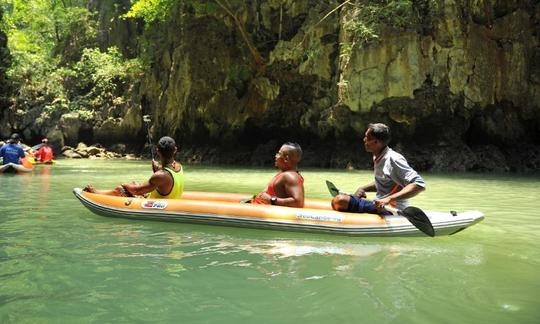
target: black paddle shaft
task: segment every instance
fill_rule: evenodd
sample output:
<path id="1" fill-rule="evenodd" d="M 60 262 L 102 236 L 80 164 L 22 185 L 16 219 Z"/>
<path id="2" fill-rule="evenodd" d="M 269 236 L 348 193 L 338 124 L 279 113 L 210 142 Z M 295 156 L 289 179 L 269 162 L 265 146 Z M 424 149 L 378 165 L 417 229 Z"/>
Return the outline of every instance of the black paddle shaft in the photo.
<path id="1" fill-rule="evenodd" d="M 147 133 L 148 142 L 150 146 L 152 160 L 154 160 L 154 154 L 153 145 L 151 140 L 151 136 L 149 128 L 149 123 L 150 125 L 151 120 L 149 115 L 144 115 L 143 117 L 143 121 L 145 125 Z"/>

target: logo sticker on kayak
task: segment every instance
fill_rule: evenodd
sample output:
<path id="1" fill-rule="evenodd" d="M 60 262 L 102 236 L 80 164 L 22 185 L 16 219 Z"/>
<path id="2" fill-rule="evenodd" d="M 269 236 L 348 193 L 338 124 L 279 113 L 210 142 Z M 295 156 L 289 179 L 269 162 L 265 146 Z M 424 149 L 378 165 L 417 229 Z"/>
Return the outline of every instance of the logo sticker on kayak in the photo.
<path id="1" fill-rule="evenodd" d="M 297 212 L 296 217 L 300 219 L 317 221 L 342 222 L 343 220 L 343 216 L 339 215 L 322 215 L 312 214 L 302 213 L 298 213 Z"/>
<path id="2" fill-rule="evenodd" d="M 158 201 L 146 200 L 142 202 L 141 206 L 142 208 L 151 209 L 165 209 L 167 206 L 167 202 L 163 201 Z"/>

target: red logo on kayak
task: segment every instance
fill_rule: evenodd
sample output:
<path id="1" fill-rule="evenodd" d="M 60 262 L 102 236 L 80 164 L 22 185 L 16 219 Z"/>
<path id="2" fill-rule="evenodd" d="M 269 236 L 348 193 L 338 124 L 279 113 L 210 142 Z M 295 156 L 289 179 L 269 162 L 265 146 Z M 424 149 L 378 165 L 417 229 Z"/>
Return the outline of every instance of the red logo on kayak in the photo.
<path id="1" fill-rule="evenodd" d="M 142 208 L 153 209 L 165 209 L 167 206 L 167 202 L 163 201 L 156 201 L 146 200 L 142 202 L 141 206 Z"/>

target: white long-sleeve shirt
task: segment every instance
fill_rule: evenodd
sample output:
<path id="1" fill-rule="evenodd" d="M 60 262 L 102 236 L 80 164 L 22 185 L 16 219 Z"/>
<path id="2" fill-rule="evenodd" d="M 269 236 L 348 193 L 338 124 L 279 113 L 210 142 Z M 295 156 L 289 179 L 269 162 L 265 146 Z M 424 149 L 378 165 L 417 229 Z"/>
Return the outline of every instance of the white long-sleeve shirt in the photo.
<path id="1" fill-rule="evenodd" d="M 425 188 L 426 185 L 423 178 L 411 167 L 403 156 L 387 146 L 376 160 L 374 156 L 374 173 L 376 189 L 376 196 L 378 200 L 392 194 L 400 190 L 407 185 L 413 183 L 421 187 Z M 408 199 L 396 200 L 396 207 L 402 209 L 408 206 Z"/>

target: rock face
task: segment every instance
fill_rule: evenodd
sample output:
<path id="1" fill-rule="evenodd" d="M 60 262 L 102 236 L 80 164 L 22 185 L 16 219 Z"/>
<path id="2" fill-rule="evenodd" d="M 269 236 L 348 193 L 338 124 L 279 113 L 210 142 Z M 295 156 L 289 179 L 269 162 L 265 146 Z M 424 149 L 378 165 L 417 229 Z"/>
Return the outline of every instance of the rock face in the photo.
<path id="1" fill-rule="evenodd" d="M 383 28 L 377 41 L 359 46 L 341 46 L 355 41 L 345 25 L 353 7 L 344 6 L 336 10 L 341 2 L 333 1 L 321 2 L 300 0 L 248 3 L 237 13 L 238 24 L 222 10 L 199 14 L 188 4 L 177 6 L 166 22 L 152 25 L 142 37 L 152 42 L 153 69 L 142 82 L 141 91 L 143 103 L 155 118 L 154 132 L 172 134 L 190 147 L 194 144 L 259 152 L 256 147 L 273 141 L 278 144 L 290 139 L 300 141 L 313 158 L 304 161 L 308 166 L 369 166 L 369 157 L 343 152 L 357 147 L 368 122 L 380 121 L 390 124 L 394 133 L 394 145 L 403 149 L 421 169 L 442 170 L 487 170 L 500 171 L 518 169 L 508 158 L 515 142 L 529 143 L 536 152 L 540 141 L 540 53 L 538 27 L 540 20 L 540 4 L 534 1 L 423 1 L 424 8 L 431 5 L 421 18 L 422 26 L 415 28 Z M 264 61 L 257 63 L 250 45 L 254 46 Z M 241 27 L 250 34 L 248 40 L 241 38 Z"/>
<path id="2" fill-rule="evenodd" d="M 144 56 L 151 63 L 133 92 L 134 98 L 124 111 L 111 115 L 103 112 L 98 119 L 75 126 L 60 126 L 65 145 L 73 145 L 83 137 L 86 142 L 100 142 L 108 139 L 115 143 L 136 139 L 142 144 L 145 140 L 146 129 L 141 117 L 148 114 L 152 121 L 150 131 L 154 139 L 164 135 L 172 135 L 184 149 L 185 158 L 196 163 L 271 163 L 273 155 L 283 141 L 298 141 L 305 150 L 303 166 L 370 168 L 370 157 L 362 150 L 361 141 L 365 127 L 371 122 L 385 122 L 392 127 L 394 141 L 390 144 L 406 155 L 418 170 L 497 171 L 537 170 L 540 162 L 540 2 L 533 0 L 419 0 L 398 2 L 411 4 L 413 21 L 399 20 L 403 11 L 377 16 L 375 20 L 381 22 L 376 36 L 365 41 L 365 29 L 349 27 L 360 22 L 357 10 L 371 1 L 349 1 L 279 0 L 235 2 L 214 1 L 178 1 L 164 21 L 157 21 L 143 28 L 138 24 L 118 19 L 129 7 L 130 0 L 109 1 L 91 0 L 88 6 L 99 11 L 101 47 L 118 46 L 127 57 Z M 228 9 L 229 2 L 238 6 Z M 516 143 L 527 150 L 516 149 Z"/>
<path id="3" fill-rule="evenodd" d="M 433 124 L 432 116 L 450 107 L 450 114 L 443 114 L 435 128 L 444 129 L 450 116 L 457 115 L 460 125 L 463 120 L 459 115 L 463 115 L 470 126 L 461 128 L 461 135 L 471 127 L 486 134 L 485 139 L 509 144 L 523 137 L 526 130 L 520 119 L 535 120 L 540 102 L 540 85 L 533 75 L 538 74 L 534 58 L 538 56 L 538 35 L 534 34 L 533 21 L 538 18 L 531 15 L 535 9 L 532 5 L 520 7 L 516 5 L 508 8 L 497 17 L 488 12 L 476 12 L 458 1 L 446 1 L 431 35 L 421 35 L 405 32 L 387 35 L 379 43 L 353 52 L 349 62 L 342 71 L 342 78 L 349 81 L 343 95 L 343 103 L 352 110 L 367 113 L 373 109 L 387 106 L 385 100 L 396 98 L 409 99 L 422 105 L 417 108 L 404 104 L 402 110 L 395 107 L 388 111 L 389 117 L 397 123 L 419 124 L 427 116 Z M 443 102 L 437 102 L 435 97 L 425 98 L 417 93 L 428 87 L 438 92 L 444 92 Z M 456 100 L 458 104 L 451 108 L 448 102 Z M 463 11 L 469 12 L 469 16 L 460 15 Z"/>
<path id="4" fill-rule="evenodd" d="M 135 159 L 135 157 L 131 155 L 126 155 L 121 153 L 108 151 L 104 148 L 99 145 L 88 146 L 82 142 L 77 144 L 76 148 L 69 146 L 64 146 L 62 149 L 62 154 L 65 158 L 76 159 L 86 158 L 95 159 L 117 159 L 122 158 L 131 159 Z"/>

